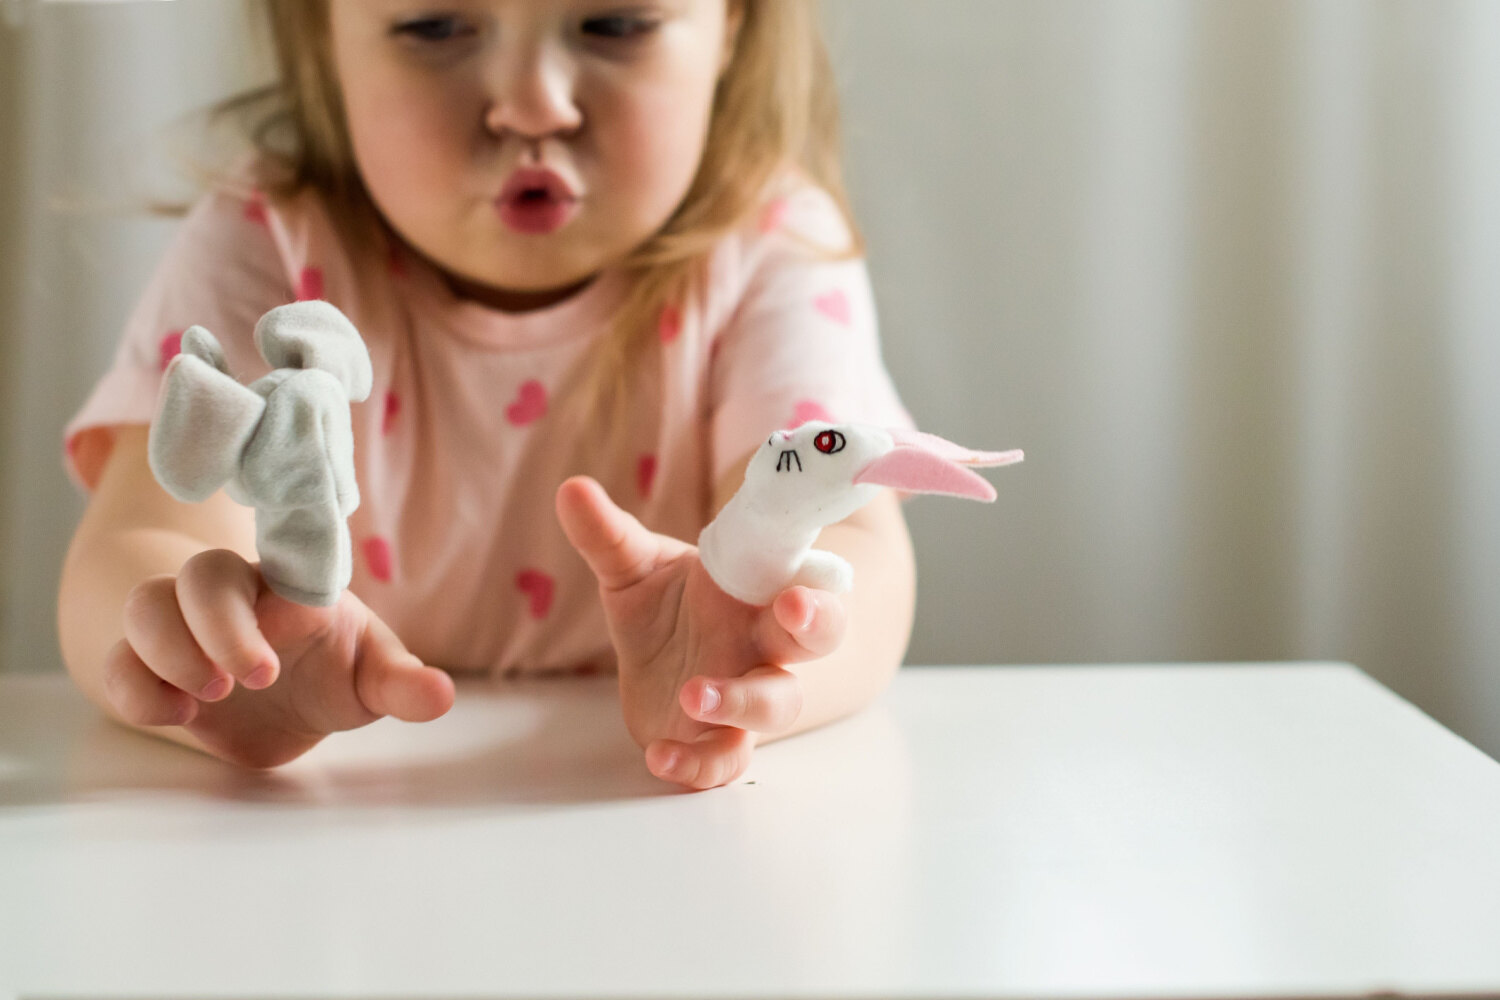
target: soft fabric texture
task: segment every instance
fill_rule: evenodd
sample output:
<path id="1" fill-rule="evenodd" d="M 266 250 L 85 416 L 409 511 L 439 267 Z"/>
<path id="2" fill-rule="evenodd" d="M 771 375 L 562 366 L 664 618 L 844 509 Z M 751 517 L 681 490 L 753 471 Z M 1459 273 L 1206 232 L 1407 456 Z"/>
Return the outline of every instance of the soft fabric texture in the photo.
<path id="1" fill-rule="evenodd" d="M 224 353 L 210 331 L 196 325 L 183 332 L 180 352 L 167 366 L 149 437 L 149 462 L 154 476 L 172 496 L 185 502 L 201 502 L 222 487 L 237 502 L 255 509 L 257 549 L 264 578 L 274 591 L 287 599 L 313 606 L 332 606 L 351 581 L 352 565 L 347 518 L 359 505 L 349 404 L 367 399 L 373 382 L 369 356 L 357 331 L 334 305 L 316 300 L 275 307 L 258 320 L 253 337 L 263 359 L 276 368 L 247 387 L 234 380 Z"/>
<path id="2" fill-rule="evenodd" d="M 269 370 L 253 346 L 252 329 L 264 312 L 297 298 L 330 300 L 354 323 L 369 349 L 375 385 L 368 400 L 351 408 L 359 507 L 349 518 L 353 561 L 350 587 L 426 662 L 454 670 L 537 672 L 613 667 L 613 655 L 594 577 L 563 535 L 553 508 L 556 488 L 571 473 L 593 474 L 619 504 L 652 529 L 691 542 L 710 519 L 714 486 L 776 429 L 812 419 L 860 420 L 882 425 L 911 426 L 881 361 L 872 296 L 863 260 L 823 261 L 803 242 L 838 243 L 849 235 L 831 197 L 787 172 L 768 189 L 754 218 L 715 247 L 703 283 L 666 309 L 637 366 L 640 390 L 618 428 L 623 444 L 606 454 L 578 460 L 566 423 L 583 402 L 574 369 L 598 342 L 624 289 L 622 275 L 607 271 L 577 295 L 549 308 L 509 315 L 456 297 L 435 270 L 401 243 L 350 253 L 337 239 L 319 195 L 310 191 L 284 202 L 255 194 L 247 177 L 243 190 L 224 188 L 202 199 L 183 224 L 127 324 L 114 363 L 66 428 L 69 468 L 80 485 L 91 486 L 108 451 L 108 425 L 150 423 L 164 367 L 178 351 L 182 331 L 194 324 L 213 330 L 235 375 L 248 382 Z"/>
<path id="3" fill-rule="evenodd" d="M 1023 460 L 1022 451 L 974 452 L 934 435 L 856 423 L 809 421 L 794 429 L 773 431 L 747 465 L 743 484 L 698 538 L 700 556 L 711 577 L 727 594 L 752 605 L 768 605 L 783 589 L 798 584 L 841 593 L 853 587 L 852 566 L 836 554 L 811 547 L 822 529 L 847 517 L 874 498 L 883 486 L 909 493 L 935 493 L 989 502 L 995 500 L 995 488 L 968 468 L 1007 465 Z"/>

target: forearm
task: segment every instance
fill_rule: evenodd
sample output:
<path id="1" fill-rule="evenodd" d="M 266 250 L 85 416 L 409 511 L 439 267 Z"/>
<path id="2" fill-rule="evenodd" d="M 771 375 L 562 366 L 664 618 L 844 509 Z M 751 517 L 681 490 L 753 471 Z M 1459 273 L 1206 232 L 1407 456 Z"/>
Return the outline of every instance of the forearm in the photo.
<path id="1" fill-rule="evenodd" d="M 845 640 L 835 652 L 826 657 L 785 667 L 798 677 L 802 691 L 803 707 L 792 729 L 758 739 L 760 743 L 800 733 L 857 712 L 884 691 L 904 659 L 911 633 L 915 600 L 915 571 L 913 549 L 898 499 L 889 490 L 847 520 L 824 529 L 814 547 L 839 554 L 854 567 L 855 586 L 851 592 L 840 595 L 848 616 Z"/>
<path id="2" fill-rule="evenodd" d="M 213 546 L 206 541 L 180 532 L 153 528 L 137 528 L 106 532 L 79 531 L 70 548 L 63 569 L 58 606 L 59 641 L 67 672 L 85 696 L 115 721 L 202 751 L 204 746 L 183 728 L 173 726 L 141 728 L 122 720 L 105 693 L 105 661 L 110 651 L 124 636 L 124 609 L 127 597 L 134 586 L 155 575 L 174 574 L 188 558 Z"/>
<path id="3" fill-rule="evenodd" d="M 99 692 L 99 675 L 107 652 L 124 636 L 123 611 L 127 595 L 140 582 L 158 574 L 173 574 L 191 556 L 207 547 L 203 542 L 182 533 L 148 528 L 113 531 L 80 531 L 71 544 L 63 567 L 58 606 L 59 639 L 65 665 L 79 686 L 92 695 Z"/>
<path id="4" fill-rule="evenodd" d="M 146 427 L 126 426 L 115 429 L 112 453 L 104 466 L 64 562 L 58 604 L 59 641 L 66 669 L 82 692 L 111 717 L 119 719 L 104 692 L 104 668 L 109 651 L 124 637 L 124 610 L 127 596 L 136 585 L 157 574 L 175 574 L 192 555 L 213 548 L 228 548 L 254 559 L 254 516 L 220 492 L 202 504 L 181 504 L 167 496 L 155 483 L 148 468 Z M 197 746 L 185 732 L 155 727 L 148 731 Z"/>

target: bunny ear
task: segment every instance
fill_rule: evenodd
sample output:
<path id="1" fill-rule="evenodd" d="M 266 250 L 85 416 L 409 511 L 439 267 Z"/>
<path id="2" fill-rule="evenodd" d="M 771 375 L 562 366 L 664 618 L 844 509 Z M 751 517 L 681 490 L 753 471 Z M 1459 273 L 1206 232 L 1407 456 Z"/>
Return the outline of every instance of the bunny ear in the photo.
<path id="1" fill-rule="evenodd" d="M 988 452 L 971 450 L 935 435 L 913 430 L 893 429 L 889 431 L 896 444 L 918 448 L 950 461 L 969 466 L 984 467 L 994 467 L 1012 464 L 1023 460 L 1024 452 L 1018 449 L 1002 452 Z"/>
<path id="2" fill-rule="evenodd" d="M 371 362 L 363 340 L 354 326 L 338 308 L 323 300 L 309 300 L 292 303 L 272 309 L 260 318 L 253 333 L 261 355 L 274 368 L 318 369 L 333 375 L 343 386 L 350 401 L 361 401 L 368 397 L 373 383 Z"/>
<path id="3" fill-rule="evenodd" d="M 857 484 L 867 483 L 892 487 L 909 492 L 941 494 L 989 502 L 997 498 L 993 486 L 977 474 L 939 454 L 922 447 L 898 444 L 895 448 L 874 460 L 856 474 L 853 481 Z"/>

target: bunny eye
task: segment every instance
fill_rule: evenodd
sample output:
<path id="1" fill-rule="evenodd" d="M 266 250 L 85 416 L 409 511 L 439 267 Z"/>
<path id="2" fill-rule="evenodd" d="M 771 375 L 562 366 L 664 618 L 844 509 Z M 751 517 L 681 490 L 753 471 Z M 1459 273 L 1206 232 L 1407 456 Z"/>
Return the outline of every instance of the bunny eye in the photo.
<path id="1" fill-rule="evenodd" d="M 817 435 L 814 441 L 814 445 L 819 452 L 826 454 L 834 454 L 844 449 L 846 442 L 845 436 L 834 430 L 825 430 Z"/>

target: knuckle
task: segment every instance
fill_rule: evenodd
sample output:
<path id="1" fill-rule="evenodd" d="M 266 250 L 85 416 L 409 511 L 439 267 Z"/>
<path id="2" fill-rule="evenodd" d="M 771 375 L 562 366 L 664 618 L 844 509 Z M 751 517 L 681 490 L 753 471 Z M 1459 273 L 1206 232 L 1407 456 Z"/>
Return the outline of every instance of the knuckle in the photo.
<path id="1" fill-rule="evenodd" d="M 743 755 L 735 750 L 721 750 L 714 753 L 709 759 L 706 766 L 700 769 L 698 787 L 707 789 L 724 785 L 735 779 L 744 769 Z"/>
<path id="2" fill-rule="evenodd" d="M 236 636 L 226 642 L 222 648 L 215 650 L 211 657 L 212 662 L 237 678 L 243 678 L 261 666 L 263 655 L 258 646 L 246 636 Z"/>
<path id="3" fill-rule="evenodd" d="M 773 731 L 789 727 L 800 713 L 802 700 L 800 685 L 791 673 L 780 668 L 769 668 L 764 673 L 745 679 L 734 685 L 735 715 L 749 723 L 749 728 L 765 731 Z"/>
<path id="4" fill-rule="evenodd" d="M 170 706 L 164 704 L 165 699 L 153 699 L 148 692 L 148 685 L 154 685 L 152 678 L 142 671 L 142 666 L 129 646 L 121 641 L 106 658 L 103 674 L 105 696 L 122 720 L 135 725 L 159 725 L 170 712 Z"/>
<path id="5" fill-rule="evenodd" d="M 784 694 L 778 701 L 778 710 L 772 721 L 771 728 L 778 729 L 789 728 L 801 714 L 803 698 L 800 684 L 794 680 L 784 686 Z"/>
<path id="6" fill-rule="evenodd" d="M 181 568 L 175 581 L 176 595 L 179 603 L 186 611 L 190 609 L 201 611 L 221 603 L 224 599 L 241 596 L 254 600 L 250 593 L 240 584 L 248 579 L 244 569 L 249 566 L 238 554 L 226 549 L 213 549 L 194 554 Z"/>
<path id="7" fill-rule="evenodd" d="M 166 601 L 175 601 L 174 586 L 174 578 L 169 575 L 158 575 L 146 579 L 137 584 L 127 593 L 123 606 L 124 619 L 127 625 L 143 626 L 153 623 L 160 618 L 161 608 Z"/>
<path id="8" fill-rule="evenodd" d="M 684 784 L 698 790 L 704 790 L 715 786 L 719 782 L 715 780 L 718 769 L 714 757 L 701 751 L 691 757 L 692 764 L 684 776 Z"/>
<path id="9" fill-rule="evenodd" d="M 202 551 L 193 555 L 184 563 L 178 575 L 193 583 L 204 581 L 217 581 L 238 573 L 245 560 L 230 549 L 216 548 Z"/>
<path id="10" fill-rule="evenodd" d="M 126 660 L 132 654 L 127 643 L 123 639 L 107 653 L 102 670 L 103 692 L 108 702 L 124 717 L 130 717 L 132 708 L 127 689 Z"/>
<path id="11" fill-rule="evenodd" d="M 719 687 L 722 701 L 716 715 L 720 717 L 732 719 L 742 719 L 753 713 L 756 707 L 757 698 L 752 685 L 743 680 L 722 683 Z"/>
<path id="12" fill-rule="evenodd" d="M 841 643 L 846 628 L 846 617 L 842 604 L 834 600 L 819 605 L 808 640 L 821 652 L 828 652 Z"/>

